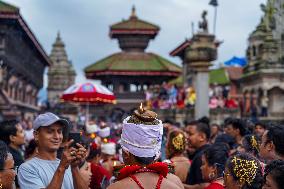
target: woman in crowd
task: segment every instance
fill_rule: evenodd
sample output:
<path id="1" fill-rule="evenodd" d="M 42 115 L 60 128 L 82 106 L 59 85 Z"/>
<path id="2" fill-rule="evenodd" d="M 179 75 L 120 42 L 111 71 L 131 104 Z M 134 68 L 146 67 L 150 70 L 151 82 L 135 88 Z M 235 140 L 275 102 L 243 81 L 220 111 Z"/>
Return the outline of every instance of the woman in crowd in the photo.
<path id="1" fill-rule="evenodd" d="M 284 185 L 284 161 L 282 160 L 276 160 L 272 162 L 266 166 L 265 171 L 265 183 L 263 187 L 263 189 L 282 189 Z"/>
<path id="2" fill-rule="evenodd" d="M 243 153 L 248 153 L 252 155 L 257 158 L 259 158 L 259 139 L 254 135 L 247 135 L 245 136 L 244 136 L 242 140 L 242 144 L 238 146 L 237 151 Z"/>
<path id="3" fill-rule="evenodd" d="M 223 173 L 225 166 L 225 164 L 228 158 L 228 154 L 229 150 L 223 143 L 218 143 L 211 145 L 209 148 L 204 151 L 204 155 L 202 157 L 202 165 L 201 167 L 202 177 L 204 181 L 210 183 L 205 189 L 224 189 L 224 184 Z"/>
<path id="4" fill-rule="evenodd" d="M 168 137 L 168 141 L 166 145 L 166 153 L 167 159 L 169 159 L 173 164 L 175 171 L 175 175 L 176 175 L 180 178 L 183 183 L 185 183 L 189 168 L 190 168 L 190 162 L 188 158 L 184 156 L 184 153 L 186 149 L 186 138 L 183 132 L 178 130 L 173 130 L 175 131 L 170 132 Z"/>
<path id="5" fill-rule="evenodd" d="M 241 153 L 232 156 L 229 158 L 226 164 L 224 174 L 224 180 L 225 188 L 228 189 L 261 189 L 261 188 L 263 184 L 263 178 L 260 164 L 258 160 L 250 154 Z"/>
<path id="6" fill-rule="evenodd" d="M 219 125 L 217 124 L 213 124 L 209 127 L 211 128 L 210 138 L 209 142 L 212 144 L 214 144 L 217 137 L 222 133 Z"/>
<path id="7" fill-rule="evenodd" d="M 108 185 L 111 177 L 110 173 L 105 169 L 101 166 L 99 162 L 101 158 L 101 150 L 95 142 L 93 142 L 90 147 L 90 152 L 88 158 L 87 156 L 87 161 L 90 162 L 92 176 L 91 177 L 91 183 L 90 185 L 91 189 L 102 189 L 102 185 Z"/>
<path id="8" fill-rule="evenodd" d="M 241 153 L 246 153 L 250 154 L 259 160 L 262 170 L 262 174 L 264 174 L 264 172 L 265 164 L 260 160 L 259 159 L 259 147 L 260 141 L 258 137 L 254 135 L 245 135 L 242 140 L 242 144 L 238 146 L 237 151 Z"/>
<path id="9" fill-rule="evenodd" d="M 8 152 L 8 148 L 6 144 L 2 141 L 0 141 L 0 188 L 3 189 L 14 189 L 15 187 L 15 180 L 16 172 L 15 170 L 13 156 Z"/>
<path id="10" fill-rule="evenodd" d="M 92 171 L 91 173 L 91 163 L 90 163 L 86 161 L 85 161 L 80 165 L 79 166 L 79 170 L 81 174 L 83 179 L 84 179 L 85 183 L 88 183 L 89 186 L 91 182 Z"/>

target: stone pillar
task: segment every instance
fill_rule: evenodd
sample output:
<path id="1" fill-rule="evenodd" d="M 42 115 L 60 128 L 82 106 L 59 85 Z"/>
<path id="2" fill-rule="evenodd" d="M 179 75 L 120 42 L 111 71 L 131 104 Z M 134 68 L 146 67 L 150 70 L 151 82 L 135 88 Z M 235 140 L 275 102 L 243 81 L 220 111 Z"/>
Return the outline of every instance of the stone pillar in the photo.
<path id="1" fill-rule="evenodd" d="M 209 88 L 208 81 L 209 79 L 208 72 L 196 72 L 196 77 L 195 75 L 196 81 L 196 89 L 195 87 L 197 97 L 195 107 L 195 119 L 201 118 L 201 117 L 205 116 L 209 117 Z"/>
<path id="2" fill-rule="evenodd" d="M 191 38 L 192 43 L 186 51 L 186 61 L 189 67 L 193 70 L 194 74 L 194 79 L 193 84 L 195 88 L 196 94 L 197 96 L 195 106 L 195 120 L 204 116 L 209 116 L 209 68 L 211 65 L 211 61 L 216 60 L 217 56 L 217 48 L 215 39 L 215 35 L 211 35 L 206 32 L 202 31 L 203 32 L 199 32 Z"/>

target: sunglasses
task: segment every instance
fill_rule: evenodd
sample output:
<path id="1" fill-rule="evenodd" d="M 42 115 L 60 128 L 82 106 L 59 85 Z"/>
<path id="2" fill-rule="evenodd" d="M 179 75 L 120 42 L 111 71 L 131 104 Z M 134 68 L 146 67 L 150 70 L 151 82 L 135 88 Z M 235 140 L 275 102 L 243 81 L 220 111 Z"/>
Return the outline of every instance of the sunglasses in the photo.
<path id="1" fill-rule="evenodd" d="M 15 167 L 3 169 L 0 169 L 0 171 L 14 170 L 17 174 L 18 170 L 18 166 L 15 166 Z"/>

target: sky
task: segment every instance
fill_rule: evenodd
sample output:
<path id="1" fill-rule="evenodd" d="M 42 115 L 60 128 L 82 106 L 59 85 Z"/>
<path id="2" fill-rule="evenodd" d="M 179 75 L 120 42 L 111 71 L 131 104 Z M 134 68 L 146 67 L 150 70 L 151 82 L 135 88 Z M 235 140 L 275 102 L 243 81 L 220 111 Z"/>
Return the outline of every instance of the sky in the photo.
<path id="1" fill-rule="evenodd" d="M 20 12 L 23 17 L 49 56 L 58 31 L 60 31 L 61 37 L 65 44 L 68 57 L 72 62 L 77 73 L 76 82 L 83 82 L 85 79 L 83 69 L 87 66 L 111 54 L 119 51 L 117 40 L 111 40 L 108 35 L 110 25 L 126 19 L 130 16 L 132 6 L 135 5 L 137 16 L 141 19 L 160 26 L 161 30 L 154 40 L 151 41 L 146 51 L 159 54 L 177 64 L 181 65 L 181 60 L 176 57 L 172 57 L 168 54 L 186 39 L 192 37 L 192 21 L 194 24 L 194 31 L 197 31 L 197 25 L 201 18 L 201 14 L 203 10 L 208 10 L 209 32 L 212 32 L 213 28 L 214 8 L 208 4 L 210 0 L 5 0 L 5 2 L 10 3 L 20 8 Z M 218 0 L 216 35 L 218 39 L 224 42 L 218 50 L 218 58 L 216 64 L 224 62 L 234 56 L 244 57 L 247 46 L 247 39 L 249 35 L 255 28 L 259 22 L 262 14 L 259 4 L 266 2 L 266 0 Z M 48 79 L 45 76 L 45 87 Z"/>

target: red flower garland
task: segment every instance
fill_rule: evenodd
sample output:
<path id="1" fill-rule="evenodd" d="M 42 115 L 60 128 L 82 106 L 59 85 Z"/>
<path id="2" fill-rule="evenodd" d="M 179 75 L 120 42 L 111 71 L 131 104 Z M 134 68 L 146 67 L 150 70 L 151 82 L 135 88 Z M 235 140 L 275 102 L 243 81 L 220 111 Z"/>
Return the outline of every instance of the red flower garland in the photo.
<path id="1" fill-rule="evenodd" d="M 120 180 L 130 176 L 138 172 L 154 172 L 158 174 L 164 176 L 162 177 L 166 177 L 169 171 L 168 169 L 168 165 L 165 163 L 160 162 L 156 162 L 156 163 L 151 164 L 145 167 L 144 167 L 137 165 L 128 165 L 123 168 L 119 171 L 118 180 Z"/>

